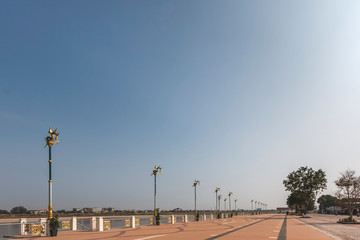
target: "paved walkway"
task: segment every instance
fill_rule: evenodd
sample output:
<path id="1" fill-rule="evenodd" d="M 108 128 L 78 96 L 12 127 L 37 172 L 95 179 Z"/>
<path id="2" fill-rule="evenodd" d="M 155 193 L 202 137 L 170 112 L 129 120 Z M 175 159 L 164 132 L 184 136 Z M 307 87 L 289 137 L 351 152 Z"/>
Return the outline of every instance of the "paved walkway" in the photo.
<path id="1" fill-rule="evenodd" d="M 334 216 L 336 215 L 322 214 L 309 214 L 310 218 L 298 218 L 300 221 L 327 233 L 328 234 L 332 235 L 334 239 L 349 240 L 360 240 L 360 224 L 341 224 L 335 223 L 341 218 L 345 218 L 349 216 L 344 215 L 340 215 Z M 360 218 L 353 216 L 359 222 L 360 222 Z"/>
<path id="2" fill-rule="evenodd" d="M 97 240 L 104 239 L 109 240 L 113 239 L 134 240 L 145 240 L 149 239 L 160 240 L 182 240 L 180 239 L 193 240 L 201 239 L 212 240 L 236 239 L 245 240 L 268 240 L 275 239 L 284 240 L 288 239 L 319 240 L 327 240 L 334 239 L 318 231 L 292 217 L 287 217 L 282 214 L 265 214 L 267 215 L 244 216 L 237 216 L 233 218 L 198 222 L 170 224 L 165 224 L 158 226 L 144 226 L 131 229 L 117 229 L 100 232 L 68 231 L 59 232 L 58 238 L 42 238 L 40 239 L 65 240 L 73 239 L 86 240 Z"/>

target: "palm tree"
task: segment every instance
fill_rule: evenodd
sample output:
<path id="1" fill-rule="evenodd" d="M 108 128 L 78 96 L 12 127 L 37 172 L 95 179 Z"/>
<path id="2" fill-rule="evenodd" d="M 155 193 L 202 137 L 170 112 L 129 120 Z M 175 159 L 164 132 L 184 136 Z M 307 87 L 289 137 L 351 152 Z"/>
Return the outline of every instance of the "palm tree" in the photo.
<path id="1" fill-rule="evenodd" d="M 198 184 L 200 187 L 200 181 L 195 179 L 193 184 L 195 195 L 195 217 L 197 217 L 196 200 L 196 188 Z"/>

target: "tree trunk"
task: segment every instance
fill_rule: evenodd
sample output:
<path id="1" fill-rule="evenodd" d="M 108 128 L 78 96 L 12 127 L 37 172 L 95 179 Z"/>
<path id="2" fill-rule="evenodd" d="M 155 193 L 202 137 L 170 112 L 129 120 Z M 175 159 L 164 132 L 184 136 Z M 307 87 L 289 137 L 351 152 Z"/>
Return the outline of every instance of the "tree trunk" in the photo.
<path id="1" fill-rule="evenodd" d="M 353 221 L 353 209 L 351 208 L 349 208 L 349 220 L 352 221 Z"/>

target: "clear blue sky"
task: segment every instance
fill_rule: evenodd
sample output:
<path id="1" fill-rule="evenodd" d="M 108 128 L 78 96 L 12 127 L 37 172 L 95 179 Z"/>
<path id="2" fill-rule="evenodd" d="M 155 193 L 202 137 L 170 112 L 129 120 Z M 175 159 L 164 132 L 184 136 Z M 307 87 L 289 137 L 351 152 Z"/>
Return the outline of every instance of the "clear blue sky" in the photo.
<path id="1" fill-rule="evenodd" d="M 53 148 L 54 209 L 70 209 L 74 207 L 114 207 L 118 209 L 151 209 L 153 205 L 153 179 L 150 175 L 154 164 L 163 165 L 163 173 L 158 180 L 158 206 L 164 209 L 193 208 L 193 179 L 199 179 L 201 184 L 198 190 L 198 207 L 211 209 L 215 204 L 214 187 L 220 187 L 222 195 L 232 191 L 238 200 L 238 208 L 249 208 L 251 198 L 266 203 L 271 207 L 285 206 L 287 195 L 281 182 L 289 172 L 306 165 L 326 171 L 329 181 L 327 193 L 333 194 L 336 190 L 333 182 L 344 169 L 360 169 L 360 1 L 138 1 L 0 1 L 0 209 L 8 209 L 21 204 L 30 209 L 47 208 L 48 151 L 44 147 L 49 125 L 60 130 L 60 144 Z"/>

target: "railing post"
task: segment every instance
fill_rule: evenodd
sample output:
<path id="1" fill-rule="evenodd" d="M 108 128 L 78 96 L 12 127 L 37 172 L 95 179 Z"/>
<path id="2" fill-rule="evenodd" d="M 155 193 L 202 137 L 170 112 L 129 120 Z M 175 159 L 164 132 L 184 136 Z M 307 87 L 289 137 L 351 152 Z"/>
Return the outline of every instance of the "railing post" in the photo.
<path id="1" fill-rule="evenodd" d="M 212 213 L 210 216 L 210 220 L 214 220 L 214 217 Z"/>
<path id="2" fill-rule="evenodd" d="M 26 222 L 27 224 L 27 219 L 25 218 L 20 218 L 20 221 L 19 221 L 21 225 L 21 235 L 26 235 L 25 228 Z"/>
<path id="3" fill-rule="evenodd" d="M 206 214 L 203 215 L 203 220 L 206 221 Z"/>
<path id="4" fill-rule="evenodd" d="M 71 220 L 71 230 L 77 230 L 77 218 L 76 217 L 72 217 Z"/>
<path id="5" fill-rule="evenodd" d="M 97 231 L 103 231 L 103 217 L 98 217 L 97 220 Z"/>
<path id="6" fill-rule="evenodd" d="M 135 228 L 136 222 L 135 220 L 135 216 L 131 216 L 131 228 Z"/>
<path id="7" fill-rule="evenodd" d="M 96 217 L 91 217 L 90 221 L 90 225 L 91 231 L 96 231 Z"/>
<path id="8" fill-rule="evenodd" d="M 188 221 L 188 215 L 184 215 L 184 222 L 187 223 Z"/>
<path id="9" fill-rule="evenodd" d="M 44 226 L 44 233 L 39 234 L 42 236 L 47 236 L 47 233 L 51 231 L 47 230 L 49 229 L 49 225 L 47 219 L 45 218 L 40 218 L 40 224 Z"/>
<path id="10" fill-rule="evenodd" d="M 174 215 L 171 215 L 171 224 L 174 224 L 175 223 L 175 219 Z"/>

